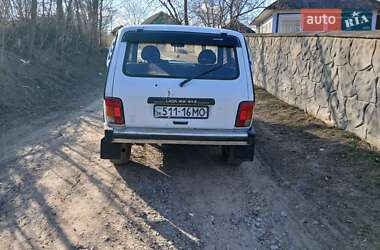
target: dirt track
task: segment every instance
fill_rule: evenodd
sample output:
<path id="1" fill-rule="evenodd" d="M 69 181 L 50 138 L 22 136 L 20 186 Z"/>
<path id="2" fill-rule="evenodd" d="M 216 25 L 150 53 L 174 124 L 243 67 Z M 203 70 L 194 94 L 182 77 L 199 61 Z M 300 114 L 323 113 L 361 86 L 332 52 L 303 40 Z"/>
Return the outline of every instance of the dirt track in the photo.
<path id="1" fill-rule="evenodd" d="M 41 120 L 2 134 L 0 162 L 0 249 L 29 249 L 36 248 L 59 249 L 152 249 L 172 249 L 375 249 L 379 247 L 379 183 L 370 178 L 379 176 L 378 154 L 372 154 L 359 148 L 355 149 L 360 155 L 365 154 L 370 158 L 354 161 L 346 155 L 351 148 L 334 137 L 324 138 L 315 131 L 325 131 L 314 120 L 310 121 L 316 128 L 292 129 L 289 124 L 279 124 L 267 117 L 268 110 L 259 107 L 256 125 L 259 135 L 255 162 L 233 168 L 221 162 L 217 148 L 176 146 L 137 146 L 133 148 L 132 163 L 123 167 L 114 167 L 110 162 L 99 159 L 99 141 L 103 133 L 99 99 L 92 103 L 64 110 Z M 305 116 L 301 112 L 291 109 L 295 117 Z"/>

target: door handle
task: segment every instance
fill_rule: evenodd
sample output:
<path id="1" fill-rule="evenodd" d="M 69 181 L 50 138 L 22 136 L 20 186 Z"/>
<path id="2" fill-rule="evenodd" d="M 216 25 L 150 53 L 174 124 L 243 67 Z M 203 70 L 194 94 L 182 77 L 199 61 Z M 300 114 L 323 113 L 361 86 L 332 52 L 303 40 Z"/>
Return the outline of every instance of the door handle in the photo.
<path id="1" fill-rule="evenodd" d="M 173 121 L 173 124 L 176 125 L 188 125 L 188 121 Z"/>

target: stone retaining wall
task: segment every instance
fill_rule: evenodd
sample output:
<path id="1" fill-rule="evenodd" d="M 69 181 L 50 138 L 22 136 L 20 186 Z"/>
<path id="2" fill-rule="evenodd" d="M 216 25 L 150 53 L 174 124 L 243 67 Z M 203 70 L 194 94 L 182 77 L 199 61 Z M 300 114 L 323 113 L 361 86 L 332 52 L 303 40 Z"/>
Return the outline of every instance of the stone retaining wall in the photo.
<path id="1" fill-rule="evenodd" d="M 380 149 L 380 32 L 369 33 L 343 34 L 336 33 L 291 35 L 253 35 L 247 37 L 254 65 L 254 84 L 262 87 L 280 99 L 304 110 L 308 113 L 322 120 L 329 125 L 336 126 L 354 133 L 371 144 Z"/>

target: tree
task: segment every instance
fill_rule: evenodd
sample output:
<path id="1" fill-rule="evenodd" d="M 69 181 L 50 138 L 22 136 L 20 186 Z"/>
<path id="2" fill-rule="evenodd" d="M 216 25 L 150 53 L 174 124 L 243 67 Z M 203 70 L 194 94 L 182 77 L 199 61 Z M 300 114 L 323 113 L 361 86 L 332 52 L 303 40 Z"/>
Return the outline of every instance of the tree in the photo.
<path id="1" fill-rule="evenodd" d="M 184 0 L 184 23 L 185 25 L 189 25 L 188 9 L 188 0 Z"/>
<path id="2" fill-rule="evenodd" d="M 149 2 L 143 1 L 143 2 L 139 0 L 130 0 L 116 6 L 116 8 L 120 11 L 117 11 L 121 14 L 118 21 L 121 22 L 120 18 L 125 24 L 134 25 L 141 24 L 146 18 L 146 17 L 150 12 L 152 8 L 151 7 L 154 3 L 155 2 L 147 1 Z M 119 25 L 120 23 L 116 24 Z"/>
<path id="3" fill-rule="evenodd" d="M 226 1 L 222 0 L 196 0 L 198 1 L 194 1 L 192 9 L 196 19 L 195 21 L 206 26 L 211 27 L 221 27 L 226 23 L 228 19 L 227 12 L 227 8 Z"/>
<path id="4" fill-rule="evenodd" d="M 29 58 L 31 58 L 33 54 L 34 45 L 36 32 L 37 26 L 37 0 L 32 0 L 31 3 L 31 7 L 30 14 L 31 16 L 29 40 Z"/>
<path id="5" fill-rule="evenodd" d="M 237 20 L 243 16 L 248 14 L 258 9 L 259 9 L 263 8 L 266 1 L 264 0 L 225 0 L 229 13 L 229 17 L 230 21 L 234 21 Z"/>
<path id="6" fill-rule="evenodd" d="M 217 27 L 223 27 L 230 23 L 238 23 L 237 21 L 244 17 L 253 13 L 257 10 L 263 8 L 266 0 L 194 0 L 192 9 L 195 16 L 196 21 L 206 26 Z"/>
<path id="7" fill-rule="evenodd" d="M 7 23 L 9 19 L 10 11 L 11 6 L 9 1 L 5 1 L 5 0 L 0 2 L 0 46 L 0 65 L 2 65 L 4 61 L 5 47 L 5 38 Z"/>
<path id="8" fill-rule="evenodd" d="M 97 41 L 98 35 L 97 37 L 98 31 L 98 16 L 99 4 L 99 0 L 92 0 L 90 8 L 90 50 L 92 53 L 97 45 L 98 45 Z"/>
<path id="9" fill-rule="evenodd" d="M 63 14 L 63 4 L 62 0 L 56 0 L 56 21 L 55 19 L 56 25 L 56 51 L 59 55 L 60 54 L 62 53 L 63 41 L 63 35 L 62 33 L 64 25 Z"/>
<path id="10" fill-rule="evenodd" d="M 0 64 L 1 66 L 4 62 L 5 45 L 5 32 L 6 34 L 5 29 L 3 24 L 2 26 L 1 20 L 0 18 L 0 40 L 1 38 L 0 43 L 1 44 L 0 51 Z"/>
<path id="11" fill-rule="evenodd" d="M 158 0 L 161 5 L 167 10 L 169 15 L 176 21 L 179 23 L 189 23 L 188 16 L 188 1 L 186 0 Z"/>
<path id="12" fill-rule="evenodd" d="M 99 15 L 99 33 L 98 31 L 99 35 L 99 45 L 103 44 L 102 43 L 102 37 L 103 21 L 103 7 L 104 7 L 103 5 L 104 1 L 102 0 L 100 0 Z"/>

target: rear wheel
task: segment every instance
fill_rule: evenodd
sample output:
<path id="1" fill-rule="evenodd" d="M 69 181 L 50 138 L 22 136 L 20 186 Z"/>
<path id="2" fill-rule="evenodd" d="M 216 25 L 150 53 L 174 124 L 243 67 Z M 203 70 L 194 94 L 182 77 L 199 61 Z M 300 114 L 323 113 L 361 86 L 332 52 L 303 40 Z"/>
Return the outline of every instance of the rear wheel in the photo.
<path id="1" fill-rule="evenodd" d="M 130 144 L 123 144 L 121 147 L 120 158 L 118 159 L 112 159 L 111 161 L 116 165 L 125 165 L 129 162 L 131 154 L 132 145 Z"/>

